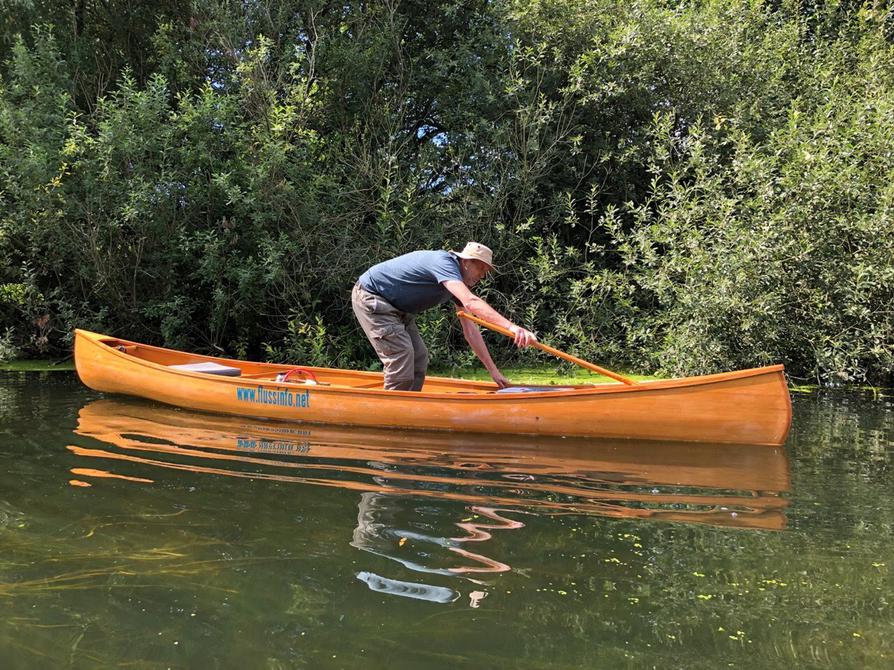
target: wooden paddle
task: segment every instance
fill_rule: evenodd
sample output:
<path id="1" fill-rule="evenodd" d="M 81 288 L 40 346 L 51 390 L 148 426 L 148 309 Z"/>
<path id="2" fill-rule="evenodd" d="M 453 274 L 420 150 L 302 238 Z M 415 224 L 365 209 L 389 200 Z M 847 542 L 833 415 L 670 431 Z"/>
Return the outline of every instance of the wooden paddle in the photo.
<path id="1" fill-rule="evenodd" d="M 582 367 L 598 373 L 628 385 L 637 385 L 637 382 L 629 378 L 601 367 L 589 362 L 536 341 L 533 346 L 541 350 L 568 361 Z M 511 331 L 469 314 L 461 310 L 457 312 L 459 316 L 510 338 L 514 338 L 514 334 Z"/>

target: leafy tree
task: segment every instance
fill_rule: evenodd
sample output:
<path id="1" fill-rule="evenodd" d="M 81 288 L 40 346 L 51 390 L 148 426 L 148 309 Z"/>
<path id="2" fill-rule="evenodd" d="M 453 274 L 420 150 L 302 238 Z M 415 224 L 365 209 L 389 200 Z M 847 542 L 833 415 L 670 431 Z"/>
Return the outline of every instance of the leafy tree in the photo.
<path id="1" fill-rule="evenodd" d="M 561 346 L 611 362 L 686 374 L 781 360 L 793 374 L 831 383 L 890 375 L 892 343 L 891 213 L 892 18 L 883 3 L 567 0 L 332 3 L 303 0 L 272 4 L 201 0 L 177 3 L 11 2 L 0 27 L 0 270 L 2 331 L 10 346 L 28 351 L 66 346 L 72 328 L 81 325 L 187 348 L 365 366 L 371 357 L 348 309 L 347 290 L 368 264 L 411 249 L 452 247 L 474 238 L 496 247 L 505 270 L 485 288 L 487 297 Z M 445 339 L 446 314 L 431 311 L 420 320 L 441 363 L 467 361 L 457 329 Z"/>

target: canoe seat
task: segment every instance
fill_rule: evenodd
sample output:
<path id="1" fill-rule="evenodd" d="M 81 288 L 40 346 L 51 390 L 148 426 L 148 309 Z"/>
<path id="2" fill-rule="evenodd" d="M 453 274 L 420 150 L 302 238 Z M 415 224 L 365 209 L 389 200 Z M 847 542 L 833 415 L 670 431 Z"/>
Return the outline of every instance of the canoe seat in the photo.
<path id="1" fill-rule="evenodd" d="M 238 368 L 227 366 L 212 362 L 196 362 L 198 363 L 183 364 L 167 366 L 172 369 L 193 372 L 224 376 L 237 377 L 241 375 L 241 371 Z"/>

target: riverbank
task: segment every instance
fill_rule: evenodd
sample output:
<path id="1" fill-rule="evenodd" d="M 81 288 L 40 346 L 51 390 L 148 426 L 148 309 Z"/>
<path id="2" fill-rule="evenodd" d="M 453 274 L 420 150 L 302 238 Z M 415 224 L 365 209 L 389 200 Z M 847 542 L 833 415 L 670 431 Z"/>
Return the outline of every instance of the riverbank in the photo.
<path id="1" fill-rule="evenodd" d="M 75 371 L 73 359 L 71 357 L 61 360 L 46 360 L 33 359 L 5 361 L 0 361 L 0 371 L 39 372 L 54 372 Z"/>
<path id="2" fill-rule="evenodd" d="M 567 370 L 553 366 L 541 366 L 539 367 L 505 367 L 500 370 L 515 384 L 546 385 L 593 384 L 613 381 L 608 377 L 580 369 Z M 429 371 L 430 375 L 462 378 L 471 380 L 490 381 L 491 377 L 483 367 L 474 368 L 435 368 Z M 620 372 L 634 381 L 654 380 L 660 377 L 632 374 L 622 371 Z"/>

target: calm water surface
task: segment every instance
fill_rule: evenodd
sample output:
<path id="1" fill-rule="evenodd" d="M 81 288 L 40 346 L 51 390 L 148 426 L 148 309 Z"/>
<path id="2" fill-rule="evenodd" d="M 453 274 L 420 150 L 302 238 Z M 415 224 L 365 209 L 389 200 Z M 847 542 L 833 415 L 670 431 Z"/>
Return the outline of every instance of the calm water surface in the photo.
<path id="1" fill-rule="evenodd" d="M 37 668 L 887 668 L 894 667 L 891 570 L 894 566 L 894 406 L 890 397 L 795 397 L 795 422 L 786 448 L 446 436 L 395 431 L 363 432 L 210 416 L 90 392 L 71 373 L 0 375 L 0 668 Z"/>

